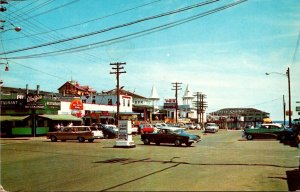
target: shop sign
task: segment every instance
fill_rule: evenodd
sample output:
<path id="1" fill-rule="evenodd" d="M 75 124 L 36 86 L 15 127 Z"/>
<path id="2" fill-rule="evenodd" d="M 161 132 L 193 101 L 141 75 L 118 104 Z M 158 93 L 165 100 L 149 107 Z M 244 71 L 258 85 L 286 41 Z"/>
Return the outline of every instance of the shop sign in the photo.
<path id="1" fill-rule="evenodd" d="M 176 103 L 176 99 L 165 99 L 165 103 Z"/>
<path id="2" fill-rule="evenodd" d="M 176 103 L 164 103 L 164 109 L 176 108 Z"/>
<path id="3" fill-rule="evenodd" d="M 45 107 L 44 102 L 42 102 L 43 96 L 44 95 L 34 94 L 28 94 L 26 97 L 26 102 L 27 102 L 25 106 L 25 109 L 44 109 Z"/>
<path id="4" fill-rule="evenodd" d="M 131 99 L 131 96 L 126 96 L 122 95 L 122 98 L 125 99 Z"/>
<path id="5" fill-rule="evenodd" d="M 61 105 L 60 101 L 46 101 L 46 105 L 48 108 L 49 109 L 53 109 L 60 110 Z"/>
<path id="6" fill-rule="evenodd" d="M 6 100 L 0 100 L 0 103 L 1 109 L 23 109 L 25 105 L 26 101 L 25 99 L 10 99 Z"/>
<path id="7" fill-rule="evenodd" d="M 80 101 L 82 100 L 76 99 L 72 101 L 70 105 L 70 109 L 75 110 L 83 110 L 83 103 Z"/>
<path id="8" fill-rule="evenodd" d="M 111 114 L 107 111 L 101 111 L 100 114 L 100 116 L 111 116 Z"/>

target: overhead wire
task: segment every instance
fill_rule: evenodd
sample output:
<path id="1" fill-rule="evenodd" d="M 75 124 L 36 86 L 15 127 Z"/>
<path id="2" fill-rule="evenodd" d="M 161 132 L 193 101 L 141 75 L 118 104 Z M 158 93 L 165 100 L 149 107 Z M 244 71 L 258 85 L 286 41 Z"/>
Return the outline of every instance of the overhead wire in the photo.
<path id="1" fill-rule="evenodd" d="M 6 52 L 5 54 L 9 54 L 24 51 L 34 49 L 42 47 L 60 43 L 69 41 L 79 39 L 86 37 L 95 35 L 113 30 L 129 26 L 142 22 L 159 18 L 185 11 L 199 7 L 210 4 L 221 0 L 209 0 L 204 2 L 199 3 L 189 6 L 171 11 L 156 15 L 148 17 L 134 21 L 127 23 L 104 29 L 88 33 L 64 39 L 34 46 L 23 48 Z M 5 53 L 0 53 L 0 55 L 3 55 Z"/>
<path id="2" fill-rule="evenodd" d="M 107 18 L 123 13 L 137 9 L 143 7 L 156 3 L 161 1 L 163 0 L 156 0 L 145 4 L 139 5 L 138 6 L 127 9 L 114 13 L 97 18 L 91 19 L 86 21 L 71 25 L 56 29 L 54 29 L 38 33 L 34 34 L 31 34 L 30 36 L 35 36 L 49 33 L 66 29 L 82 25 L 92 22 L 100 20 Z M 3 41 L 8 41 L 13 40 L 25 38 L 29 36 L 28 34 L 28 36 L 19 37 L 17 38 L 6 39 Z"/>
<path id="3" fill-rule="evenodd" d="M 241 0 L 236 2 L 219 7 L 202 13 L 172 22 L 161 25 L 151 28 L 137 32 L 126 35 L 121 36 L 98 42 L 88 44 L 76 47 L 50 52 L 36 54 L 20 56 L 12 57 L 7 58 L 10 59 L 23 59 L 40 57 L 57 55 L 70 53 L 87 50 L 89 49 L 93 49 L 97 47 L 105 45 L 123 41 L 126 40 L 153 33 L 159 31 L 174 27 L 194 20 L 207 16 L 212 14 L 232 7 L 247 1 L 248 0 Z"/>

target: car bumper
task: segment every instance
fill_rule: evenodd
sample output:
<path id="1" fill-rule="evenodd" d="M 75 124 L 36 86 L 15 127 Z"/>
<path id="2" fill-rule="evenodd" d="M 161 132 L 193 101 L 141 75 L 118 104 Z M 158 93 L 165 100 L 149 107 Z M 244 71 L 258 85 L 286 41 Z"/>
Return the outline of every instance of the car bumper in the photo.
<path id="1" fill-rule="evenodd" d="M 205 133 L 206 132 L 214 133 L 218 131 L 215 129 L 205 129 Z"/>
<path id="2" fill-rule="evenodd" d="M 190 140 L 187 142 L 192 143 L 197 143 L 201 141 L 201 139 L 196 139 L 198 140 Z"/>

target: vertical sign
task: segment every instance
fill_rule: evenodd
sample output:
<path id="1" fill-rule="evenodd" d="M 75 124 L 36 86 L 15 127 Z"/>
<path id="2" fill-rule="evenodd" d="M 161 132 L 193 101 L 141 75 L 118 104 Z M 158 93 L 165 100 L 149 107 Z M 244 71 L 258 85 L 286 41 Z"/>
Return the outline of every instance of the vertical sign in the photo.
<path id="1" fill-rule="evenodd" d="M 135 144 L 133 140 L 132 139 L 132 128 L 131 121 L 129 120 L 119 120 L 118 123 L 119 132 L 118 133 L 118 140 L 116 142 L 114 147 L 122 147 L 126 148 L 131 147 L 135 147 Z"/>

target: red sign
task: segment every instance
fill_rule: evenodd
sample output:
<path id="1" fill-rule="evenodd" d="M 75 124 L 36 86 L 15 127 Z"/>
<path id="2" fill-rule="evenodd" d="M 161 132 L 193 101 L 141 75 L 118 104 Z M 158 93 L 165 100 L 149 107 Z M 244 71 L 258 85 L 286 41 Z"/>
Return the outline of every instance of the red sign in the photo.
<path id="1" fill-rule="evenodd" d="M 82 100 L 76 99 L 72 101 L 70 105 L 70 109 L 75 110 L 83 110 L 83 103 L 80 101 Z"/>

